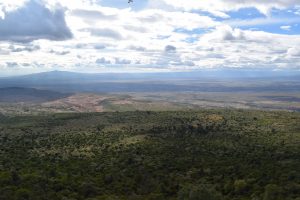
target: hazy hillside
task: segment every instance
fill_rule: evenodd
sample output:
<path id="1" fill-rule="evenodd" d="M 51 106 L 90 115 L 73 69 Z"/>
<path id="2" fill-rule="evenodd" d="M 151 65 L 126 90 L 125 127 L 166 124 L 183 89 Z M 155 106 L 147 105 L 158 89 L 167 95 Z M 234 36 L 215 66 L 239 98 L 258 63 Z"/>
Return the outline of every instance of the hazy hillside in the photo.
<path id="1" fill-rule="evenodd" d="M 254 72 L 240 71 L 236 70 L 232 72 L 219 70 L 220 71 L 202 71 L 190 73 L 189 72 L 157 73 L 127 73 L 123 74 L 119 73 L 113 74 L 91 74 L 67 72 L 55 71 L 28 75 L 16 77 L 0 78 L 0 87 L 29 87 L 66 92 L 104 92 L 108 93 L 123 92 L 276 92 L 281 91 L 291 92 L 300 91 L 300 79 L 297 73 L 293 74 L 288 73 L 266 72 L 267 71 Z"/>
<path id="2" fill-rule="evenodd" d="M 66 94 L 58 92 L 46 90 L 42 90 L 31 88 L 11 87 L 7 88 L 0 88 L 0 102 L 15 103 L 24 102 L 29 103 L 33 103 L 51 101 L 67 97 L 70 94 Z"/>

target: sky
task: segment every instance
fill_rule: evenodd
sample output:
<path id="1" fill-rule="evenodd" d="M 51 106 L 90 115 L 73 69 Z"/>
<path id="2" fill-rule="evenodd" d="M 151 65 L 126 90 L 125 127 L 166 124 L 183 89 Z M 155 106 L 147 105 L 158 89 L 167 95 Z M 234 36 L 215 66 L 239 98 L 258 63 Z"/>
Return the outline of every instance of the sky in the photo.
<path id="1" fill-rule="evenodd" d="M 134 0 L 131 4 L 126 0 L 0 0 L 0 76 L 7 76 L 57 70 L 95 73 L 108 72 L 158 72 L 191 71 L 205 69 L 215 69 L 234 68 L 241 69 L 300 70 L 300 0 L 155 0 Z"/>

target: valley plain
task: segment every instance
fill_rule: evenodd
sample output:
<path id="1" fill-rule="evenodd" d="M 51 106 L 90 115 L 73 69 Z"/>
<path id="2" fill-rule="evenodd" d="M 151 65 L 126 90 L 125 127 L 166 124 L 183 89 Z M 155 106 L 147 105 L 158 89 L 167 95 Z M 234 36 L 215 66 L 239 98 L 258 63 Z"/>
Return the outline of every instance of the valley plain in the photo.
<path id="1" fill-rule="evenodd" d="M 0 199 L 11 200 L 53 200 L 176 200 L 299 200 L 300 191 L 299 173 L 300 139 L 300 80 L 280 77 L 274 79 L 248 78 L 246 82 L 236 78 L 225 79 L 185 77 L 185 79 L 171 78 L 160 81 L 162 75 L 130 75 L 133 80 L 117 79 L 118 75 L 93 75 L 59 72 L 52 72 L 18 77 L 0 79 Z"/>
<path id="2" fill-rule="evenodd" d="M 201 73 L 196 74 L 175 73 L 170 75 L 160 74 L 85 74 L 55 71 L 53 72 L 35 74 L 17 77 L 4 78 L 0 78 L 0 112 L 7 114 L 35 114 L 59 112 L 93 112 L 149 110 L 150 111 L 195 109 L 210 108 L 266 109 L 267 110 L 277 110 L 300 111 L 300 76 L 287 76 L 261 77 L 256 78 L 250 77 L 230 77 L 220 78 L 218 74 L 210 77 L 203 76 Z"/>
<path id="3" fill-rule="evenodd" d="M 105 112 L 128 111 L 134 111 L 138 110 L 145 111 L 167 111 L 196 109 L 213 108 L 224 108 L 247 109 L 272 110 L 300 111 L 300 93 L 251 93 L 205 92 L 200 92 L 196 93 L 192 92 L 159 92 L 155 93 L 116 93 L 112 94 L 86 93 L 77 93 L 65 95 L 62 97 L 52 100 L 44 100 L 41 102 L 36 102 L 35 100 L 23 102 L 21 101 L 17 102 L 5 101 L 0 102 L 0 112 L 4 114 L 15 115 L 39 114 L 73 112 Z"/>

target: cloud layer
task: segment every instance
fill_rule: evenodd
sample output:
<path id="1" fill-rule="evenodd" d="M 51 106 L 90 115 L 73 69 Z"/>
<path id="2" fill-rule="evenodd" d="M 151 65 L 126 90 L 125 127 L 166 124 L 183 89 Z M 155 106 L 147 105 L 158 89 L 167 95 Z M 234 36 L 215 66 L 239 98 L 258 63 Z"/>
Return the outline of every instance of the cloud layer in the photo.
<path id="1" fill-rule="evenodd" d="M 107 0 L 98 1 L 88 0 L 3 0 L 0 4 L 0 54 L 0 75 L 50 70 L 56 69 L 64 70 L 98 72 L 123 71 L 175 71 L 196 70 L 204 68 L 236 67 L 241 68 L 300 69 L 300 30 L 300 19 L 298 14 L 300 6 L 298 0 L 279 0 L 275 1 L 257 0 L 224 0 L 206 1 L 184 0 L 144 0 L 142 6 L 137 5 L 124 3 L 122 7 Z"/>
<path id="2" fill-rule="evenodd" d="M 176 9 L 181 9 L 189 11 L 194 10 L 200 10 L 209 12 L 216 16 L 227 18 L 230 16 L 224 12 L 226 12 L 234 10 L 238 10 L 242 8 L 247 8 L 254 7 L 262 13 L 269 16 L 271 9 L 285 9 L 289 8 L 294 7 L 300 4 L 298 0 L 220 0 L 206 1 L 184 0 L 158 0 L 154 2 L 162 1 L 163 3 Z"/>

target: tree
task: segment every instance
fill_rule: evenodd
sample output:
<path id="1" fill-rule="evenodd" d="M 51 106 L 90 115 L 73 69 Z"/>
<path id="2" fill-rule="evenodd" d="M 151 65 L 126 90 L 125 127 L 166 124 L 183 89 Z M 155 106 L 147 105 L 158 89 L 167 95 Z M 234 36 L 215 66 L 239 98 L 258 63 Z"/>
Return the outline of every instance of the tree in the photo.
<path id="1" fill-rule="evenodd" d="M 275 184 L 269 184 L 265 187 L 265 191 L 263 200 L 274 200 L 281 199 L 280 195 L 281 191 L 280 192 L 280 187 Z"/>
<path id="2" fill-rule="evenodd" d="M 235 192 L 239 194 L 241 194 L 245 192 L 247 188 L 247 184 L 245 180 L 241 179 L 240 180 L 236 180 L 234 183 Z"/>
<path id="3" fill-rule="evenodd" d="M 186 186 L 181 189 L 178 194 L 178 200 L 219 200 L 221 199 L 221 195 L 213 188 L 206 185 L 200 185 L 196 186 L 191 185 L 187 186 Z"/>

